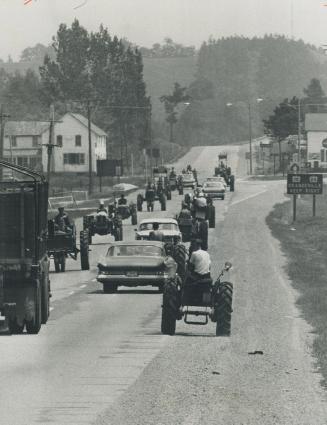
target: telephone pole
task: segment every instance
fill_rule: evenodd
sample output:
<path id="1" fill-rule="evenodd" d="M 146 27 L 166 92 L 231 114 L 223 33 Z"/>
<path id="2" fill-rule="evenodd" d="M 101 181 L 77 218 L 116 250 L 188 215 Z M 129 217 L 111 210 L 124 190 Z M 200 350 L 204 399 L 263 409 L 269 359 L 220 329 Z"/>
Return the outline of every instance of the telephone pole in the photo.
<path id="1" fill-rule="evenodd" d="M 54 118 L 55 113 L 54 112 L 54 107 L 52 104 L 50 107 L 50 117 L 49 124 L 50 122 L 49 129 L 49 139 L 48 144 L 44 144 L 43 146 L 46 146 L 47 150 L 47 177 L 48 185 L 50 186 L 52 159 L 53 149 L 59 145 L 54 144 L 53 140 L 54 138 L 54 123 L 58 123 L 63 121 L 56 121 Z"/>
<path id="2" fill-rule="evenodd" d="M 90 100 L 87 100 L 87 110 L 88 130 L 88 134 L 89 154 L 89 194 L 91 194 L 93 190 L 93 185 L 92 166 L 92 144 L 91 125 L 91 107 Z"/>
<path id="3" fill-rule="evenodd" d="M 10 117 L 10 115 L 4 113 L 4 109 L 2 103 L 0 106 L 0 159 L 3 159 L 4 157 L 4 135 L 5 119 Z M 0 179 L 2 179 L 2 168 L 1 166 L 0 173 Z"/>

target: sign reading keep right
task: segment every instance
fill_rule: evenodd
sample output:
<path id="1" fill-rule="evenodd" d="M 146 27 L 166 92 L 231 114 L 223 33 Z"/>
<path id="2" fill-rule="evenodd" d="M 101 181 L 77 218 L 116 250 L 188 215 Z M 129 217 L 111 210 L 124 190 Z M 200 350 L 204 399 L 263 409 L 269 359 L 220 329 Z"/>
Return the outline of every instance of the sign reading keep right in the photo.
<path id="1" fill-rule="evenodd" d="M 287 194 L 300 195 L 318 195 L 323 193 L 323 178 L 322 174 L 287 174 Z"/>

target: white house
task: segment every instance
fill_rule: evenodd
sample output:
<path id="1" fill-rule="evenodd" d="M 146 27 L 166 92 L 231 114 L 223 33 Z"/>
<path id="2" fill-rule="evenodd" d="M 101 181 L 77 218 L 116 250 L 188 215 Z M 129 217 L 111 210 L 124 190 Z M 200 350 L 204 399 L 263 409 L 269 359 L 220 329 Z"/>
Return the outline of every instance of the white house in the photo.
<path id="1" fill-rule="evenodd" d="M 319 166 L 327 167 L 327 113 L 308 113 L 305 117 L 305 128 L 307 136 L 307 140 L 308 160 L 310 162 L 314 161 L 319 162 Z"/>
<path id="2" fill-rule="evenodd" d="M 80 114 L 70 113 L 66 113 L 58 122 L 54 124 L 54 139 L 52 142 L 55 146 L 52 151 L 51 172 L 63 172 L 84 173 L 89 171 L 89 156 L 88 123 L 86 118 Z M 49 122 L 20 122 L 8 121 L 5 126 L 4 157 L 19 165 L 27 166 L 36 169 L 46 171 L 48 158 L 47 149 L 47 145 L 49 142 Z M 97 159 L 106 159 L 106 144 L 107 134 L 97 126 L 92 123 L 91 128 L 92 152 L 92 171 L 96 173 L 96 163 Z"/>

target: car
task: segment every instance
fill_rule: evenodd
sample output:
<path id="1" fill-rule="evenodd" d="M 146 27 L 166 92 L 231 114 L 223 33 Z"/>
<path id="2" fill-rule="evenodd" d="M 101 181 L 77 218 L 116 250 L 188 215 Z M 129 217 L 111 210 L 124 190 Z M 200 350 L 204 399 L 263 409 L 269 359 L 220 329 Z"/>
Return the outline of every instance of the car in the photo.
<path id="1" fill-rule="evenodd" d="M 225 187 L 226 190 L 227 184 L 224 178 L 220 176 L 212 176 L 214 177 L 209 177 L 205 180 L 208 182 L 217 181 L 223 183 L 223 184 Z"/>
<path id="2" fill-rule="evenodd" d="M 153 224 L 158 222 L 159 226 L 159 230 L 164 234 L 164 242 L 169 242 L 176 243 L 182 240 L 182 235 L 179 228 L 178 223 L 175 219 L 171 218 L 148 218 L 150 219 L 145 219 L 141 221 L 139 227 L 136 231 L 136 240 L 148 240 L 150 233 L 153 229 Z"/>
<path id="3" fill-rule="evenodd" d="M 189 173 L 183 173 L 182 176 L 183 178 L 182 183 L 184 188 L 186 187 L 190 187 L 194 189 L 196 186 L 196 181 L 193 173 L 191 172 Z"/>
<path id="4" fill-rule="evenodd" d="M 211 181 L 203 183 L 202 191 L 206 197 L 211 198 L 219 198 L 223 200 L 224 200 L 225 196 L 225 186 L 222 182 L 218 181 Z"/>
<path id="5" fill-rule="evenodd" d="M 98 262 L 98 270 L 97 281 L 103 284 L 103 293 L 113 293 L 117 291 L 118 286 L 126 286 L 130 287 L 145 286 L 154 286 L 161 290 L 168 279 L 175 277 L 176 273 L 177 265 L 171 257 L 167 257 L 164 242 L 140 240 L 141 241 L 121 242 L 114 242 L 109 245 L 106 255 Z"/>

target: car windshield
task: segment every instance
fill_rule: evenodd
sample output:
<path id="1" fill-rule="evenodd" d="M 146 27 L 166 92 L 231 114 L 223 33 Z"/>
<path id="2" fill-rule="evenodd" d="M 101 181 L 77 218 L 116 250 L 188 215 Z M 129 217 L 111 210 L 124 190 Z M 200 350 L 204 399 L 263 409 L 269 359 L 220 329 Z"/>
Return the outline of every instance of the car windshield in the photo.
<path id="1" fill-rule="evenodd" d="M 183 174 L 183 179 L 186 180 L 194 180 L 194 176 L 191 174 L 185 174 L 184 176 Z"/>
<path id="2" fill-rule="evenodd" d="M 163 255 L 162 248 L 152 245 L 116 245 L 109 248 L 107 253 L 107 257 L 127 256 L 142 256 L 149 257 L 161 256 Z"/>
<path id="3" fill-rule="evenodd" d="M 178 231 L 178 226 L 174 223 L 158 223 L 159 227 L 159 230 L 165 230 Z M 139 231 L 149 230 L 153 230 L 153 223 L 142 223 L 141 222 Z"/>

